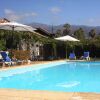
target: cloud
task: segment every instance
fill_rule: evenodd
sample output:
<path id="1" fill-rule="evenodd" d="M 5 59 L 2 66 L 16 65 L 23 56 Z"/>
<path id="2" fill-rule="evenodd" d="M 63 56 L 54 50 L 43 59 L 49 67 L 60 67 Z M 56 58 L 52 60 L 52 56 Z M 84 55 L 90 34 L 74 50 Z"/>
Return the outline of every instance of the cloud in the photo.
<path id="1" fill-rule="evenodd" d="M 94 23 L 95 20 L 92 18 L 91 18 L 87 21 L 90 23 Z"/>
<path id="2" fill-rule="evenodd" d="M 56 14 L 60 13 L 61 11 L 62 10 L 58 7 L 54 7 L 50 9 L 51 13 Z"/>
<path id="3" fill-rule="evenodd" d="M 85 20 L 85 24 L 88 25 L 92 26 L 96 26 L 100 25 L 100 18 L 89 18 L 86 22 Z"/>
<path id="4" fill-rule="evenodd" d="M 4 10 L 6 14 L 13 14 L 14 12 L 13 11 L 9 9 L 6 9 Z"/>
<path id="5" fill-rule="evenodd" d="M 21 21 L 24 17 L 24 19 L 30 17 L 36 17 L 37 15 L 38 14 L 34 12 L 28 13 L 18 13 L 10 9 L 5 9 L 4 11 L 5 15 L 9 20 L 14 21 Z"/>
<path id="6" fill-rule="evenodd" d="M 21 16 L 26 17 L 31 17 L 29 16 L 33 17 L 37 16 L 37 13 L 33 12 L 31 13 L 25 13 Z"/>
<path id="7" fill-rule="evenodd" d="M 19 15 L 17 14 L 13 11 L 9 9 L 5 9 L 4 12 L 7 18 L 12 21 L 17 21 L 23 18 L 23 15 Z"/>

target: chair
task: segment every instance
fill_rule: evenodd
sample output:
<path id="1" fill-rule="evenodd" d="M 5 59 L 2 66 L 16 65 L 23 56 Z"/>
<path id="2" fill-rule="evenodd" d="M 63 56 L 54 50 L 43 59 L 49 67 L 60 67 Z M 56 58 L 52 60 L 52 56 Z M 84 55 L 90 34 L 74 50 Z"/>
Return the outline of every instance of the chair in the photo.
<path id="1" fill-rule="evenodd" d="M 12 64 L 11 60 L 6 52 L 3 51 L 1 52 L 0 53 L 5 63 L 6 64 L 10 66 Z"/>
<path id="2" fill-rule="evenodd" d="M 90 52 L 84 52 L 84 54 L 83 59 L 90 60 L 89 53 Z"/>
<path id="3" fill-rule="evenodd" d="M 69 58 L 69 59 L 73 59 L 76 60 L 76 58 L 75 53 L 70 53 Z"/>
<path id="4" fill-rule="evenodd" d="M 53 60 L 55 58 L 53 56 L 49 56 L 48 59 L 49 60 Z"/>

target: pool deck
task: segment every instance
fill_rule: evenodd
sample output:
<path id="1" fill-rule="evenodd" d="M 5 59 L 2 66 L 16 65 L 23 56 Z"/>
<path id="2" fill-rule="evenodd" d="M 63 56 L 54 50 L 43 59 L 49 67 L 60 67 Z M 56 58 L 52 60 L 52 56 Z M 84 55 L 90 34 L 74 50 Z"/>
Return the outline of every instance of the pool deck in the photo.
<path id="1" fill-rule="evenodd" d="M 42 91 L 23 90 L 8 89 L 0 89 L 0 100 L 100 100 L 100 94 L 92 93 L 85 93 L 71 92 L 73 93 L 65 92 L 56 92 Z"/>
<path id="2" fill-rule="evenodd" d="M 56 92 L 46 91 L 30 90 L 24 90 L 8 89 L 0 89 L 0 100 L 100 100 L 100 94 L 96 93 L 87 93 L 73 92 L 69 92 L 71 93 L 67 92 Z M 38 61 L 36 62 L 32 62 L 32 64 L 42 64 L 47 63 L 56 62 L 58 61 Z M 10 68 L 13 68 L 20 67 L 18 68 L 23 67 L 27 67 L 27 65 L 21 65 L 23 66 L 18 66 L 3 68 L 0 69 L 3 70 L 1 69 L 5 70 L 4 69 L 6 70 Z M 61 60 L 59 61 L 63 61 L 65 60 Z"/>
<path id="3" fill-rule="evenodd" d="M 5 67 L 7 66 L 0 68 L 0 70 L 5 70 L 17 68 L 20 68 L 29 66 L 41 64 L 49 64 L 55 62 L 59 62 L 68 61 L 66 60 L 56 60 L 52 61 L 34 61 L 29 64 L 23 64 L 19 65 L 15 66 L 17 65 L 13 66 L 9 66 Z"/>

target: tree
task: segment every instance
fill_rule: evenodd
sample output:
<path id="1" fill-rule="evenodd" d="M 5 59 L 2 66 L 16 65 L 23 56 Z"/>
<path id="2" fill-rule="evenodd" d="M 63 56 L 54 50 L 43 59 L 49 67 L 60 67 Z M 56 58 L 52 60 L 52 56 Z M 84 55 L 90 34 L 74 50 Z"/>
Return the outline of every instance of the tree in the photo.
<path id="1" fill-rule="evenodd" d="M 58 37 L 62 36 L 61 31 L 59 28 L 56 32 L 56 37 Z"/>
<path id="2" fill-rule="evenodd" d="M 35 35 L 35 33 L 28 32 L 16 31 L 13 32 L 8 30 L 0 30 L 0 40 L 4 39 L 3 40 L 7 49 L 22 49 L 23 42 L 24 43 L 28 44 L 29 47 L 29 44 L 33 43 L 33 41 L 38 41 L 36 40 L 40 41 L 39 40 L 38 36 Z"/>
<path id="3" fill-rule="evenodd" d="M 84 30 L 81 28 L 80 28 L 74 32 L 74 36 L 79 39 L 81 40 L 85 39 Z"/>
<path id="4" fill-rule="evenodd" d="M 4 40 L 0 40 L 0 50 L 6 50 L 5 41 Z"/>
<path id="5" fill-rule="evenodd" d="M 63 35 L 69 35 L 70 31 L 70 26 L 71 28 L 70 24 L 64 24 L 63 29 L 64 27 L 63 31 Z"/>
<path id="6" fill-rule="evenodd" d="M 89 33 L 89 35 L 92 39 L 95 38 L 96 34 L 96 33 L 95 29 L 91 29 Z"/>

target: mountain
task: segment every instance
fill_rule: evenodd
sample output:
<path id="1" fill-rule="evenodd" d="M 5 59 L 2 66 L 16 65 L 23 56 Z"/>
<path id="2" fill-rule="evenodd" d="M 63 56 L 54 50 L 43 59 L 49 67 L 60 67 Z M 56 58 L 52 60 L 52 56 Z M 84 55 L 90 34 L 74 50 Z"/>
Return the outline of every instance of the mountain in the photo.
<path id="1" fill-rule="evenodd" d="M 31 24 L 27 24 L 35 28 L 41 28 L 46 30 L 51 33 L 52 27 L 53 26 L 45 24 L 39 23 L 29 23 Z"/>
<path id="2" fill-rule="evenodd" d="M 38 27 L 42 28 L 46 30 L 52 34 L 53 33 L 57 33 L 56 32 L 58 29 L 63 30 L 63 25 L 65 24 L 54 26 L 45 24 L 37 23 L 29 23 L 31 24 L 27 24 L 35 28 L 39 28 Z M 71 25 L 71 33 L 73 33 L 73 32 L 81 27 L 84 31 L 86 35 L 88 34 L 91 29 L 95 29 L 97 34 L 100 34 L 100 26 L 92 26 L 78 25 Z M 52 31 L 53 31 L 54 32 L 52 32 Z"/>

